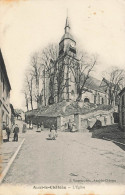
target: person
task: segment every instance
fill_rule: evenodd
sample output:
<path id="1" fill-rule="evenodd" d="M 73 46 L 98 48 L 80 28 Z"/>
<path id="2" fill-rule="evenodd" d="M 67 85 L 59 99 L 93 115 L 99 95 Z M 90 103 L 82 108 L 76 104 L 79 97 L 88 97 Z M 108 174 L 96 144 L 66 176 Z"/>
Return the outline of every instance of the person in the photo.
<path id="1" fill-rule="evenodd" d="M 29 129 L 29 120 L 27 123 L 27 129 Z"/>
<path id="2" fill-rule="evenodd" d="M 24 122 L 22 128 L 22 133 L 25 133 L 26 131 L 26 124 Z"/>
<path id="3" fill-rule="evenodd" d="M 68 130 L 71 132 L 73 128 L 71 120 L 69 118 L 68 126 Z"/>
<path id="4" fill-rule="evenodd" d="M 56 139 L 56 135 L 57 131 L 54 125 L 55 124 L 53 124 L 50 129 L 50 137 L 53 141 L 54 140 Z"/>
<path id="5" fill-rule="evenodd" d="M 41 124 L 39 122 L 37 125 L 37 132 L 41 132 Z"/>
<path id="6" fill-rule="evenodd" d="M 31 129 L 33 129 L 33 125 L 31 120 L 29 127 Z"/>
<path id="7" fill-rule="evenodd" d="M 6 127 L 7 139 L 8 143 L 9 142 L 10 134 L 10 129 L 8 124 Z"/>
<path id="8" fill-rule="evenodd" d="M 17 124 L 16 125 L 13 132 L 14 134 L 14 141 L 18 141 L 18 138 L 19 128 Z"/>
<path id="9" fill-rule="evenodd" d="M 44 129 L 44 125 L 42 121 L 41 126 L 41 131 L 45 130 Z"/>

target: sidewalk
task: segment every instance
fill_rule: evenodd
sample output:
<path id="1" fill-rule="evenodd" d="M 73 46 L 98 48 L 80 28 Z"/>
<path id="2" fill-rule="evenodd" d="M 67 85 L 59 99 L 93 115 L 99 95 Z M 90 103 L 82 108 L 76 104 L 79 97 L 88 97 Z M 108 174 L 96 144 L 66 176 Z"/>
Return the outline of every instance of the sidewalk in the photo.
<path id="1" fill-rule="evenodd" d="M 12 157 L 20 145 L 25 136 L 25 132 L 23 135 L 23 133 L 19 133 L 19 137 L 18 142 L 13 142 L 13 133 L 11 133 L 9 142 L 3 142 L 0 147 L 0 177 L 3 171 L 4 171 Z"/>

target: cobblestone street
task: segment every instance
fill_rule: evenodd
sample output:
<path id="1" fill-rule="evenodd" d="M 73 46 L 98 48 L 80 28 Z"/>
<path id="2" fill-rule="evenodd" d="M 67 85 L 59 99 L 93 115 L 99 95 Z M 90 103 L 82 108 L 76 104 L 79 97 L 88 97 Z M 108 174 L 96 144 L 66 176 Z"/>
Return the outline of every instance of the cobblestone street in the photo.
<path id="1" fill-rule="evenodd" d="M 3 182 L 3 183 L 22 184 L 61 184 L 86 183 L 95 182 L 99 183 L 104 180 L 107 182 L 119 183 L 123 183 L 125 176 L 125 160 L 124 151 L 112 142 L 93 138 L 91 138 L 91 133 L 77 133 L 59 132 L 56 140 L 47 140 L 48 135 L 48 131 L 41 132 L 39 133 L 34 130 L 28 130 L 25 136 L 25 141 L 19 153 L 16 158 Z"/>

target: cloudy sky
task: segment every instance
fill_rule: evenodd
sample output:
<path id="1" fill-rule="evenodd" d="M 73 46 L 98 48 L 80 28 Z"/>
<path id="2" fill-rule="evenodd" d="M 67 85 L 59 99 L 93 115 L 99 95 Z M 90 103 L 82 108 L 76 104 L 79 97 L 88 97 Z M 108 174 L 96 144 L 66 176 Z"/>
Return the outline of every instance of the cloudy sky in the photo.
<path id="1" fill-rule="evenodd" d="M 45 47 L 50 43 L 59 43 L 60 40 L 64 32 L 64 28 L 67 12 L 67 8 L 70 21 L 72 34 L 73 34 L 77 43 L 77 47 L 81 49 L 86 50 L 91 53 L 96 53 L 98 56 L 98 64 L 94 73 L 95 77 L 101 79 L 101 71 L 108 70 L 112 66 L 118 66 L 125 69 L 125 0 L 0 0 L 0 45 L 3 55 L 12 89 L 11 94 L 11 102 L 15 108 L 23 108 L 25 103 L 23 95 L 21 91 L 23 87 L 24 74 L 30 62 L 30 57 L 33 52 Z"/>

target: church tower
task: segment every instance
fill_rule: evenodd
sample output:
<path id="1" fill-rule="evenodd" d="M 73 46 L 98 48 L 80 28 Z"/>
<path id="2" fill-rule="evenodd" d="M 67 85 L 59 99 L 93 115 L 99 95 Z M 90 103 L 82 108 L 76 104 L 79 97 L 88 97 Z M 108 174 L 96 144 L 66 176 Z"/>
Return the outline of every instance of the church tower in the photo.
<path id="1" fill-rule="evenodd" d="M 70 28 L 69 19 L 67 16 L 66 21 L 66 22 L 64 30 L 64 35 L 63 35 L 59 44 L 59 57 L 65 53 L 67 52 L 68 54 L 70 51 L 70 55 L 73 54 L 75 55 L 76 53 L 76 43 L 73 37 L 70 32 Z"/>
<path id="2" fill-rule="evenodd" d="M 69 19 L 67 16 L 64 30 L 64 34 L 62 37 L 60 42 L 59 43 L 59 52 L 57 70 L 58 68 L 57 80 L 55 83 L 55 88 L 57 92 L 55 102 L 59 102 L 64 100 L 68 101 L 72 100 L 76 100 L 77 92 L 75 80 L 71 67 L 76 67 L 77 70 L 78 65 L 78 60 L 76 54 L 76 42 L 74 39 L 74 38 L 71 33 L 71 29 L 69 21 Z M 73 72 L 77 75 L 77 71 Z"/>

